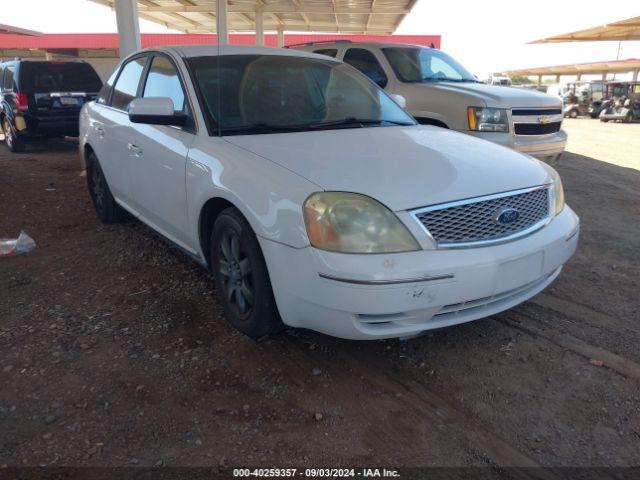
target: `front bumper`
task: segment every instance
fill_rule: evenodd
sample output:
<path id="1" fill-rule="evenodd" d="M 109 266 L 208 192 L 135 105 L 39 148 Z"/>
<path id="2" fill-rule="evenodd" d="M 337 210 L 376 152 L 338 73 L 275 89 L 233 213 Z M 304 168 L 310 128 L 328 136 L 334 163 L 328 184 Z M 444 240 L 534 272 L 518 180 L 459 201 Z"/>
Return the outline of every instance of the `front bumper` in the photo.
<path id="1" fill-rule="evenodd" d="M 464 131 L 463 132 L 504 146 L 520 152 L 528 154 L 542 160 L 552 160 L 558 157 L 565 149 L 567 140 L 567 134 L 563 129 L 555 133 L 546 135 L 515 135 L 511 133 Z"/>
<path id="2" fill-rule="evenodd" d="M 479 248 L 443 250 L 426 250 L 395 254 L 354 255 L 321 251 L 311 247 L 297 249 L 265 239 L 260 240 L 269 271 L 276 301 L 284 324 L 305 328 L 348 339 L 377 339 L 416 335 L 424 331 L 466 322 L 488 316 L 512 307 L 535 295 L 553 281 L 576 249 L 579 232 L 579 219 L 567 205 L 564 210 L 545 227 L 533 234 L 509 243 Z"/>

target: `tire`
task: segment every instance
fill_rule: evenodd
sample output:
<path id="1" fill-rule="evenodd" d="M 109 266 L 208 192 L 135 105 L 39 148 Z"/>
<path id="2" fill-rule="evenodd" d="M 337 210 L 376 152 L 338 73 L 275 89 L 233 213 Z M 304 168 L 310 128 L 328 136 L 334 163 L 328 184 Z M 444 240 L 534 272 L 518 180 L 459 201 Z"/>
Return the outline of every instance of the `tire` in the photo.
<path id="1" fill-rule="evenodd" d="M 2 122 L 2 127 L 7 147 L 11 152 L 17 153 L 25 151 L 26 145 L 23 140 L 19 139 L 11 122 L 9 118 L 5 116 Z"/>
<path id="2" fill-rule="evenodd" d="M 211 265 L 218 298 L 223 307 L 227 321 L 235 328 L 251 338 L 258 339 L 281 331 L 284 327 L 278 313 L 266 264 L 258 241 L 248 222 L 236 208 L 232 207 L 223 211 L 216 219 L 211 236 L 209 248 Z"/>
<path id="3" fill-rule="evenodd" d="M 105 177 L 98 160 L 93 152 L 87 157 L 87 182 L 90 195 L 98 217 L 103 223 L 108 224 L 119 223 L 127 219 L 127 213 L 116 202 L 110 190 Z"/>
<path id="4" fill-rule="evenodd" d="M 573 119 L 577 118 L 578 114 L 577 110 L 571 110 L 569 113 L 569 117 Z"/>

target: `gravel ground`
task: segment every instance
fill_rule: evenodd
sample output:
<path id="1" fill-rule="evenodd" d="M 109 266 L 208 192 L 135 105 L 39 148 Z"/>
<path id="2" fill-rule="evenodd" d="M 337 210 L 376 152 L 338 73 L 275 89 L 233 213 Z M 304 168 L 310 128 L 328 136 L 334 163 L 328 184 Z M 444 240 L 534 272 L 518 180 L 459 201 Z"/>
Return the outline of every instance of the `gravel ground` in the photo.
<path id="1" fill-rule="evenodd" d="M 23 228 L 37 241 L 38 249 L 27 255 L 0 259 L 0 465 L 146 466 L 387 465 L 402 466 L 537 465 L 560 466 L 592 465 L 625 466 L 640 463 L 640 318 L 638 297 L 640 176 L 637 151 L 626 146 L 640 137 L 640 125 L 603 125 L 596 121 L 579 120 L 566 122 L 572 138 L 569 150 L 558 166 L 565 183 L 567 200 L 583 219 L 580 247 L 557 281 L 533 300 L 500 315 L 407 341 L 349 342 L 305 331 L 289 331 L 257 344 L 226 326 L 208 273 L 137 222 L 107 227 L 97 222 L 79 172 L 75 145 L 64 142 L 33 147 L 17 156 L 0 147 L 0 236 L 15 236 Z M 590 140 L 576 146 L 575 137 Z"/>

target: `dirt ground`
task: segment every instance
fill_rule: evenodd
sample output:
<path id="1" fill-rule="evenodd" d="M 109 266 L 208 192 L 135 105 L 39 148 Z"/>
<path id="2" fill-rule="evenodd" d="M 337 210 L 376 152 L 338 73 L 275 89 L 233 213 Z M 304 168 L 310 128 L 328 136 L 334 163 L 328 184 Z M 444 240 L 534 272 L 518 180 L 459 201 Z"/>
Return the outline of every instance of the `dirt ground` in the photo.
<path id="1" fill-rule="evenodd" d="M 472 465 L 623 466 L 640 464 L 640 301 L 638 296 L 640 264 L 640 178 L 638 150 L 627 146 L 640 138 L 640 125 L 603 125 L 595 120 L 566 121 L 571 137 L 570 150 L 557 166 L 564 179 L 567 200 L 583 220 L 579 250 L 554 285 L 530 301 L 502 314 L 407 341 L 352 342 L 294 329 L 258 344 L 231 329 L 224 321 L 208 273 L 137 222 L 106 227 L 97 221 L 79 171 L 75 145 L 64 142 L 33 147 L 25 154 L 13 155 L 0 145 L 0 237 L 16 236 L 22 228 L 37 241 L 37 250 L 27 255 L 0 259 L 0 465 L 339 466 L 468 466 Z"/>

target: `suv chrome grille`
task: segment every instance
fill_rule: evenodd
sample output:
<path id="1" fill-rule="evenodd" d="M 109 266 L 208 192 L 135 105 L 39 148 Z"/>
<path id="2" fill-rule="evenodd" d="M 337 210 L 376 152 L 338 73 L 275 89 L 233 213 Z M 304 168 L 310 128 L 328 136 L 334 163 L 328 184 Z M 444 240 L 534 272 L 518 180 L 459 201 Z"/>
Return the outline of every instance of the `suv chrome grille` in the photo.
<path id="1" fill-rule="evenodd" d="M 454 202 L 418 209 L 411 212 L 438 244 L 442 248 L 477 246 L 510 240 L 531 233 L 544 225 L 550 214 L 550 186 L 538 187 Z M 500 214 L 506 211 L 516 210 L 518 214 L 515 219 L 511 218 L 509 222 L 499 221 Z"/>

